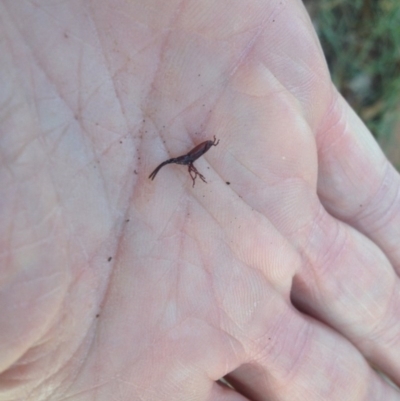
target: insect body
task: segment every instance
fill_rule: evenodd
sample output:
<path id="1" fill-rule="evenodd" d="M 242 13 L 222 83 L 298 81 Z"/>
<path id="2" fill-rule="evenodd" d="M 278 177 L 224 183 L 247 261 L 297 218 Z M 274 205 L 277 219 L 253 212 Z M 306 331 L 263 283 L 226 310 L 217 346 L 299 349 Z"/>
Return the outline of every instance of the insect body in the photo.
<path id="1" fill-rule="evenodd" d="M 152 180 L 154 179 L 160 169 L 164 166 L 168 164 L 174 163 L 188 166 L 188 171 L 193 181 L 193 188 L 195 184 L 195 179 L 199 176 L 202 181 L 206 182 L 205 178 L 196 168 L 192 163 L 196 160 L 209 150 L 213 146 L 218 146 L 219 140 L 217 141 L 215 135 L 213 140 L 205 141 L 193 148 L 190 152 L 185 155 L 174 158 L 167 160 L 162 163 L 150 174 L 149 178 Z"/>

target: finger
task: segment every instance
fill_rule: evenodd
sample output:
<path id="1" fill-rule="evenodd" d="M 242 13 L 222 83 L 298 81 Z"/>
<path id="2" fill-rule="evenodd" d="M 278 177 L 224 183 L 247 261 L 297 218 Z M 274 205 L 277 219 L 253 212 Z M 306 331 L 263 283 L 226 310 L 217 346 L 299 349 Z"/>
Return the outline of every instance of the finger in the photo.
<path id="1" fill-rule="evenodd" d="M 297 306 L 330 325 L 346 336 L 373 364 L 392 377 L 396 383 L 400 384 L 400 324 L 399 320 L 400 300 L 400 282 L 384 254 L 373 242 L 351 227 L 334 219 L 321 208 L 319 214 L 314 217 L 308 228 L 301 231 L 300 237 L 305 239 L 299 246 L 304 260 L 304 269 L 295 277 L 292 296 Z"/>
<path id="2" fill-rule="evenodd" d="M 228 380 L 239 391 L 250 399 L 259 401 L 276 400 L 284 401 L 289 400 L 305 400 L 309 401 L 318 400 L 350 400 L 354 401 L 377 400 L 400 400 L 400 394 L 373 371 L 354 347 L 331 329 L 311 319 L 305 318 L 288 307 L 276 321 L 277 325 L 269 323 L 264 336 L 255 342 L 252 352 L 254 359 L 243 365 L 228 376 Z"/>
<path id="3" fill-rule="evenodd" d="M 219 382 L 216 382 L 212 387 L 209 395 L 206 401 L 248 401 L 248 398 L 246 398 L 242 395 L 236 391 L 226 385 Z"/>
<path id="4" fill-rule="evenodd" d="M 317 132 L 318 155 L 319 161 L 318 194 L 324 206 L 331 214 L 353 226 L 365 234 L 381 247 L 392 263 L 398 274 L 400 273 L 400 176 L 390 164 L 363 123 L 339 94 L 334 99 L 332 106 Z"/>

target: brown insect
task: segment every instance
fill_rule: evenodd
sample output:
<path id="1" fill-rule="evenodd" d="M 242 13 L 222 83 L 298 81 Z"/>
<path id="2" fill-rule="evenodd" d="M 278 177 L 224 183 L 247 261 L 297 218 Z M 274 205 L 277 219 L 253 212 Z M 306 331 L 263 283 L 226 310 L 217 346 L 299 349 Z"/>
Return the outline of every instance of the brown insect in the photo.
<path id="1" fill-rule="evenodd" d="M 199 176 L 202 181 L 206 183 L 206 179 L 196 168 L 192 163 L 196 160 L 209 150 L 213 146 L 218 146 L 219 140 L 217 141 L 215 135 L 213 140 L 204 141 L 195 147 L 188 153 L 182 156 L 181 156 L 167 160 L 162 163 L 150 174 L 149 178 L 154 181 L 154 179 L 160 169 L 164 166 L 168 164 L 174 163 L 188 166 L 188 171 L 193 181 L 193 188 L 195 184 L 195 179 Z"/>

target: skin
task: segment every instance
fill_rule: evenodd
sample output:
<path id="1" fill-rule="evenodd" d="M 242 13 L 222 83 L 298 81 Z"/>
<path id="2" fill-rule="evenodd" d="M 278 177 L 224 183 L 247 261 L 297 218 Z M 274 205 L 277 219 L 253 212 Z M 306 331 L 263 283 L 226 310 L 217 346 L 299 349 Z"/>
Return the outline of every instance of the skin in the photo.
<path id="1" fill-rule="evenodd" d="M 400 179 L 363 124 L 333 86 L 310 19 L 300 1 L 166 1 L 157 0 L 56 2 L 44 0 L 34 2 L 3 0 L 0 4 L 0 206 L 0 398 L 7 400 L 142 400 L 261 401 L 274 400 L 400 400 L 400 393 L 370 367 L 374 365 L 400 385 Z M 198 169 L 206 173 L 208 185 L 193 185 L 186 169 L 174 164 L 162 170 L 163 179 L 149 180 L 148 175 L 160 161 L 181 154 L 216 134 L 220 144 L 195 162 Z M 217 383 L 225 374 L 236 390 Z"/>

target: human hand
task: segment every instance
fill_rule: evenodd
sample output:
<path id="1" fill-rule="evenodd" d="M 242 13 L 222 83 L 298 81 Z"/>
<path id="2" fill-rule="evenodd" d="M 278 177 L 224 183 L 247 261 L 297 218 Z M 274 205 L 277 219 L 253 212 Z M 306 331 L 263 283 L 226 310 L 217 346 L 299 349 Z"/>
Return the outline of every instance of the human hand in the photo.
<path id="1" fill-rule="evenodd" d="M 2 2 L 1 101 L 1 249 L 0 398 L 8 400 L 309 400 L 400 400 L 400 394 L 370 367 L 367 360 L 400 384 L 399 309 L 400 233 L 399 176 L 385 158 L 365 127 L 332 86 L 318 41 L 303 6 L 295 1 L 219 2 L 202 0 L 188 3 L 137 0 L 129 2 Z M 194 189 L 186 167 L 172 164 L 162 169 L 153 182 L 147 176 L 163 160 L 183 154 L 215 134 L 221 143 L 194 163 L 209 183 L 197 181 Z M 236 391 L 216 382 L 225 375 Z"/>

